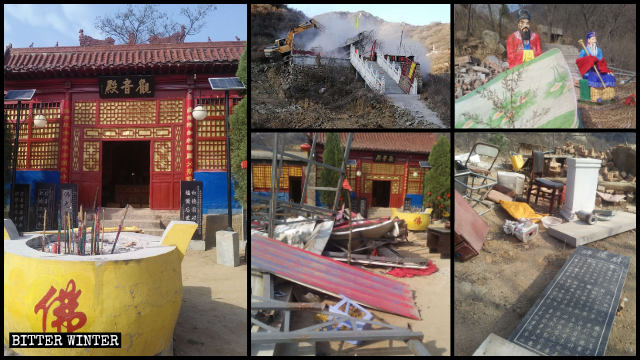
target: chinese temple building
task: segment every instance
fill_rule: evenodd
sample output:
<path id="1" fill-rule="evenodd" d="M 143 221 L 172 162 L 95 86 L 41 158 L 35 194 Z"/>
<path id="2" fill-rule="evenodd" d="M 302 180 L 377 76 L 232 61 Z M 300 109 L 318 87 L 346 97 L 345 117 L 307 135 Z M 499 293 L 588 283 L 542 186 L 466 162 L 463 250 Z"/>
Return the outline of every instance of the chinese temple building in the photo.
<path id="1" fill-rule="evenodd" d="M 401 133 L 355 132 L 346 166 L 348 181 L 352 189 L 352 199 L 356 200 L 365 199 L 369 207 L 402 207 L 405 198 L 411 199 L 411 206 L 422 207 L 422 193 L 424 176 L 429 169 L 428 157 L 437 140 L 436 133 Z M 279 199 L 296 201 L 300 199 L 306 166 L 305 162 L 298 162 L 285 159 L 280 179 Z M 270 192 L 271 166 L 271 153 L 252 151 L 252 193 L 263 194 Z M 315 159 L 322 162 L 322 154 L 326 137 L 326 133 L 319 133 Z M 306 204 L 321 205 L 319 191 L 308 190 Z M 313 180 L 309 184 L 315 186 L 320 178 L 320 171 L 314 171 L 310 175 Z M 345 147 L 348 133 L 340 133 L 341 145 Z M 312 135 L 308 134 L 307 141 L 311 145 Z M 295 155 L 301 156 L 294 152 L 286 151 Z"/>
<path id="2" fill-rule="evenodd" d="M 175 210 L 180 208 L 180 184 L 183 179 L 203 181 L 203 214 L 227 208 L 226 181 L 225 126 L 225 91 L 212 91 L 207 79 L 213 77 L 234 77 L 242 54 L 246 45 L 245 41 L 183 43 L 184 39 L 168 39 L 174 43 L 126 44 L 113 46 L 113 40 L 95 40 L 80 33 L 80 46 L 32 48 L 12 48 L 10 44 L 4 52 L 4 89 L 8 90 L 37 89 L 32 101 L 23 101 L 19 110 L 16 101 L 4 101 L 5 118 L 11 128 L 13 145 L 17 112 L 21 111 L 16 184 L 31 184 L 31 204 L 36 183 L 78 184 L 78 203 L 87 208 L 92 205 L 97 192 L 97 204 L 108 207 L 122 207 L 127 203 L 152 209 Z M 206 119 L 197 121 L 192 118 L 192 108 L 201 103 L 207 111 Z M 244 94 L 234 91 L 229 91 L 229 115 Z M 46 116 L 46 128 L 35 128 L 32 118 L 39 114 Z"/>

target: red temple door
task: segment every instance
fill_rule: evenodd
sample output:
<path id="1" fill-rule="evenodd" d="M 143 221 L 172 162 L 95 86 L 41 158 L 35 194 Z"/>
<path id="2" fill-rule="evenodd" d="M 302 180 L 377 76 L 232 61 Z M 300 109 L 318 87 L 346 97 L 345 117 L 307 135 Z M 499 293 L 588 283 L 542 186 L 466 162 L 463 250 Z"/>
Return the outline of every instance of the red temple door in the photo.
<path id="1" fill-rule="evenodd" d="M 97 191 L 97 195 L 96 206 L 100 204 L 101 198 L 101 165 L 102 145 L 100 140 L 83 140 L 80 128 L 72 129 L 71 140 L 71 152 L 70 183 L 78 184 L 78 199 L 79 205 L 82 205 L 85 210 L 89 209 L 93 206 Z"/>
<path id="2" fill-rule="evenodd" d="M 183 135 L 181 125 L 174 125 L 172 128 L 172 139 L 155 140 L 151 141 L 150 158 L 150 208 L 162 210 L 174 209 L 179 209 L 179 200 L 180 182 L 182 179 L 182 175 L 183 154 L 181 140 Z"/>

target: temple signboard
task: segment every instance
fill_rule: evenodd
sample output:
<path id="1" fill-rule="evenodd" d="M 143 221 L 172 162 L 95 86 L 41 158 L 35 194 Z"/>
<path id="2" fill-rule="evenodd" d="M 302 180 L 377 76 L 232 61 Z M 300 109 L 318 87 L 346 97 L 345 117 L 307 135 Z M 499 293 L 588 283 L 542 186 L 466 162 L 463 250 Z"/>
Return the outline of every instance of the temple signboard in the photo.
<path id="1" fill-rule="evenodd" d="M 125 76 L 105 76 L 99 77 L 99 92 L 100 98 L 136 98 L 155 97 L 155 88 L 154 77 L 149 75 L 127 75 Z"/>
<path id="2" fill-rule="evenodd" d="M 180 194 L 180 220 L 185 221 L 192 221 L 197 223 L 198 227 L 192 238 L 192 239 L 202 240 L 202 210 L 203 188 L 203 183 L 200 181 L 185 181 L 181 181 Z"/>

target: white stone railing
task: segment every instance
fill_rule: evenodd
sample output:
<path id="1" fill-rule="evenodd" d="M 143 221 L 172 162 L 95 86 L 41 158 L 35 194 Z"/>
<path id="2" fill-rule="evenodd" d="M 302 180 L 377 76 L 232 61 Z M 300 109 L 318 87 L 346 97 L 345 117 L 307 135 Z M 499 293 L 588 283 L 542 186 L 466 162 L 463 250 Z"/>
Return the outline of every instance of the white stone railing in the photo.
<path id="1" fill-rule="evenodd" d="M 397 85 L 400 81 L 401 73 L 401 68 L 396 64 L 389 61 L 382 55 L 378 55 L 376 61 L 381 68 L 394 80 Z"/>
<path id="2" fill-rule="evenodd" d="M 418 85 L 417 80 L 417 76 L 414 76 L 414 79 L 410 90 L 410 94 L 415 95 L 417 95 L 417 91 Z"/>
<path id="3" fill-rule="evenodd" d="M 395 62 L 388 61 L 383 55 L 378 55 L 376 60 L 379 66 L 394 80 L 396 84 L 399 84 L 401 76 L 401 68 L 399 64 Z M 417 77 L 414 78 L 409 94 L 417 95 Z"/>
<path id="4" fill-rule="evenodd" d="M 350 47 L 350 61 L 356 70 L 362 77 L 368 86 L 381 94 L 385 94 L 385 76 L 375 69 L 370 62 L 363 59 L 360 55 L 356 53 L 356 48 L 352 44 Z"/>

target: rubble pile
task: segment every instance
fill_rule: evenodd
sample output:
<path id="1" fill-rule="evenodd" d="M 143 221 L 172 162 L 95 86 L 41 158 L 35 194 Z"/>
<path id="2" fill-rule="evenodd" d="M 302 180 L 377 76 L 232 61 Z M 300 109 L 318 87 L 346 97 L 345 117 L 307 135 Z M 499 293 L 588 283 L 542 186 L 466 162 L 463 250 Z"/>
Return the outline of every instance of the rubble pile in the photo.
<path id="1" fill-rule="evenodd" d="M 492 79 L 498 74 L 508 69 L 508 63 L 500 61 L 496 56 L 490 55 L 481 61 L 477 58 L 469 55 L 455 58 L 455 98 L 459 98 L 471 92 L 481 86 L 485 84 Z"/>
<path id="2" fill-rule="evenodd" d="M 629 166 L 621 161 L 621 158 L 628 158 L 628 156 L 619 156 L 618 153 L 625 153 L 625 155 L 631 150 L 634 154 L 633 158 L 635 159 L 635 146 L 625 145 L 621 144 L 605 151 L 597 152 L 593 148 L 588 149 L 583 145 L 574 144 L 569 141 L 566 145 L 556 148 L 556 154 L 567 154 L 582 158 L 591 158 L 603 160 L 603 166 L 600 170 L 600 181 L 618 182 L 623 181 L 634 183 L 636 182 L 635 169 L 635 165 Z"/>

